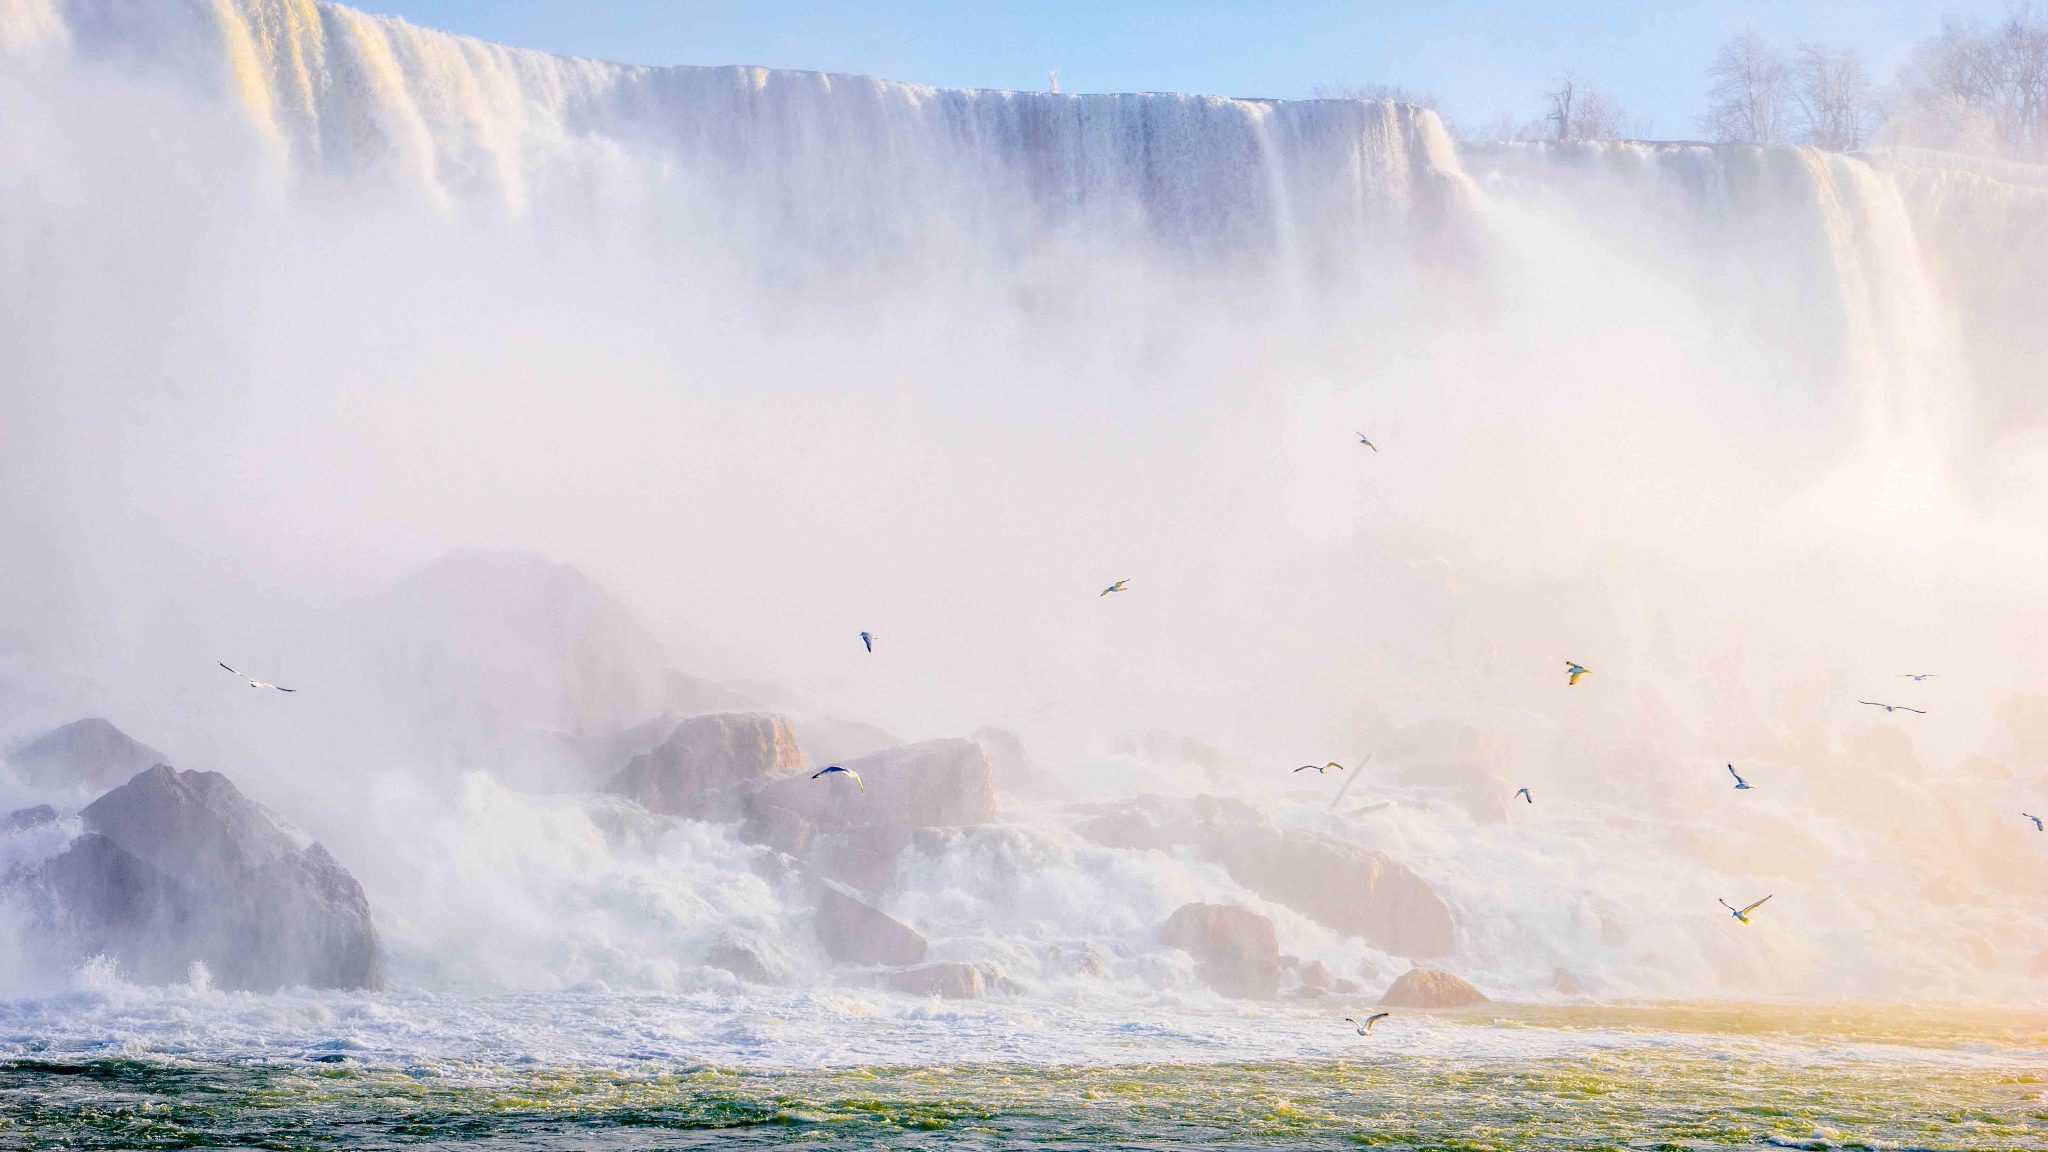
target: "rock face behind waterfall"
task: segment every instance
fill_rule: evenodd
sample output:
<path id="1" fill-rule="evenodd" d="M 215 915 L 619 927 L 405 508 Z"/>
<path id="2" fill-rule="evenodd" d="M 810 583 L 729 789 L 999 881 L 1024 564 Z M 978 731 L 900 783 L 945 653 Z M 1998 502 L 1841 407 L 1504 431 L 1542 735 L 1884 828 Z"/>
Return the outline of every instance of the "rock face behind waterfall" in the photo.
<path id="1" fill-rule="evenodd" d="M 35 947 L 56 959 L 110 955 L 127 977 L 147 983 L 183 980 L 195 960 L 204 962 L 218 987 L 241 990 L 268 990 L 299 985 L 323 988 L 377 988 L 381 980 L 370 910 L 361 886 L 318 844 L 302 846 L 222 775 L 157 765 L 101 797 L 80 814 L 86 832 L 24 879 L 37 913 Z"/>
<path id="2" fill-rule="evenodd" d="M 63 787 L 83 784 L 98 789 L 110 787 L 166 759 L 163 754 L 134 740 L 103 718 L 78 719 L 52 731 L 13 752 L 8 760 L 32 784 L 44 787 Z"/>
<path id="3" fill-rule="evenodd" d="M 779 716 L 740 713 L 699 716 L 682 722 L 663 744 L 635 758 L 611 780 L 606 790 L 632 798 L 652 811 L 704 820 L 731 821 L 748 814 L 748 797 L 765 786 L 800 773 L 805 763 L 789 721 Z"/>
<path id="4" fill-rule="evenodd" d="M 1414 872 L 1389 856 L 1313 832 L 1246 829 L 1224 840 L 1217 849 L 1233 878 L 1264 897 L 1287 906 L 1329 928 L 1362 937 L 1376 947 L 1395 954 L 1418 959 L 1432 959 L 1450 954 L 1454 943 L 1453 921 L 1443 900 Z"/>

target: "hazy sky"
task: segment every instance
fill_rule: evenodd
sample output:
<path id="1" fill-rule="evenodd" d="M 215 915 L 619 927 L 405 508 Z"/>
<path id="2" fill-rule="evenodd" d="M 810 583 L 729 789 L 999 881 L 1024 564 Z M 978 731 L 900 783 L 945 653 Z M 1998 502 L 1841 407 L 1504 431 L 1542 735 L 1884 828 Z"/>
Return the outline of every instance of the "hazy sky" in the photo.
<path id="1" fill-rule="evenodd" d="M 1303 97 L 1318 83 L 1380 81 L 1438 93 L 1451 116 L 1474 122 L 1534 114 L 1547 83 L 1564 66 L 1614 93 L 1660 137 L 1693 136 L 1707 67 L 1716 44 L 1749 25 L 1784 43 L 1808 38 L 1858 47 L 1881 77 L 1947 15 L 1997 16 L 2006 0 L 1773 3 L 1634 3 L 1623 0 L 1555 0 L 1543 4 L 1448 0 L 1431 4 L 1324 3 L 1230 4 L 1115 0 L 987 5 L 914 0 L 770 0 L 758 3 L 643 0 L 368 0 L 360 6 L 432 26 L 559 53 L 649 64 L 752 64 L 858 73 L 947 86 L 1041 88 L 1054 67 L 1070 91 L 1175 90 L 1246 96 Z"/>

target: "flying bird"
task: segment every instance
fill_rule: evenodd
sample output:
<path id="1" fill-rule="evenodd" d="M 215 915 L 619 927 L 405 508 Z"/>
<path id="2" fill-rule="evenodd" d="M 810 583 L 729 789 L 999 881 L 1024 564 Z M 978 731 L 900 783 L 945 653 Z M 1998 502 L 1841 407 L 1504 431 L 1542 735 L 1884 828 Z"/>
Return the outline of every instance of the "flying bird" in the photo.
<path id="1" fill-rule="evenodd" d="M 219 662 L 219 666 L 247 682 L 251 688 L 272 688 L 284 692 L 295 692 L 296 689 L 288 688 L 255 679 L 234 669 L 223 662 Z"/>
<path id="2" fill-rule="evenodd" d="M 2048 830 L 2044 828 L 2043 818 L 2022 812 L 2022 815 L 2033 821 L 2038 831 Z"/>
<path id="3" fill-rule="evenodd" d="M 1733 768 L 1732 764 L 1728 764 L 1728 769 L 1736 782 L 1734 787 L 1738 790 L 1747 790 L 1752 788 Z"/>
<path id="4" fill-rule="evenodd" d="M 827 775 L 840 774 L 852 778 L 863 793 L 865 792 L 864 784 L 856 771 L 836 765 L 831 765 L 814 774 L 811 779 L 815 780 Z"/>
<path id="5" fill-rule="evenodd" d="M 1519 788 L 1515 795 L 1519 796 L 1529 803 L 1533 805 L 1533 798 L 1530 793 L 1530 791 L 1527 787 Z"/>
<path id="6" fill-rule="evenodd" d="M 1326 775 L 1329 769 L 1344 770 L 1343 766 L 1336 762 L 1329 762 L 1323 765 L 1307 764 L 1292 770 L 1296 773 L 1306 770 L 1315 770 L 1320 775 Z"/>
<path id="7" fill-rule="evenodd" d="M 1919 682 L 1929 678 L 1933 678 L 1939 674 L 1901 674 L 1901 678 L 1908 678 Z"/>
<path id="8" fill-rule="evenodd" d="M 1582 676 L 1588 674 L 1588 669 L 1574 662 L 1567 661 L 1568 685 L 1575 685 Z"/>
<path id="9" fill-rule="evenodd" d="M 867 651 L 871 653 L 873 650 L 873 634 L 863 631 L 858 634 Z"/>
<path id="10" fill-rule="evenodd" d="M 1748 926 L 1751 922 L 1749 914 L 1773 897 L 1768 895 L 1744 908 L 1738 910 L 1724 900 L 1718 900 L 1722 905 L 1730 910 L 1735 919 Z"/>
<path id="11" fill-rule="evenodd" d="M 1915 709 L 1905 706 L 1893 705 L 1877 702 L 1859 700 L 1859 703 L 1883 708 L 1889 713 L 1896 711 L 1905 711 L 1917 714 L 1926 714 L 1923 710 Z"/>
<path id="12" fill-rule="evenodd" d="M 1359 432 L 1359 443 L 1371 449 L 1376 453 L 1378 448 L 1363 434 Z"/>
<path id="13" fill-rule="evenodd" d="M 1367 1036 L 1371 1034 L 1374 1025 L 1378 1020 L 1388 1018 L 1391 1014 L 1387 1012 L 1381 1012 L 1368 1017 L 1362 1022 L 1354 1018 L 1345 1018 L 1345 1022 L 1353 1024 L 1359 1036 Z"/>
<path id="14" fill-rule="evenodd" d="M 1120 580 L 1105 589 L 1098 595 L 1103 596 L 1113 593 L 1127 590 L 1128 580 Z"/>

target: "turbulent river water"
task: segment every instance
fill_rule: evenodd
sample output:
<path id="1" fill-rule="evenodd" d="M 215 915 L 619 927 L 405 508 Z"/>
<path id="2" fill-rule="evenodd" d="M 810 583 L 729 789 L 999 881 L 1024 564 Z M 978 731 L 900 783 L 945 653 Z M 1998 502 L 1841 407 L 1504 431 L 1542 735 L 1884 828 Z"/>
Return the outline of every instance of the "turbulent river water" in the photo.
<path id="1" fill-rule="evenodd" d="M 139 987 L 102 960 L 52 972 L 17 948 L 22 909 L 0 902 L 0 1146 L 671 1146 L 716 1142 L 1493 1147 L 2043 1147 L 2048 841 L 2020 816 L 2048 807 L 2048 276 L 2048 170 L 1889 147 L 1858 153 L 1654 142 L 1458 143 L 1428 110 L 1394 102 L 980 91 L 755 67 L 634 67 L 498 46 L 310 0 L 0 0 L 0 745 L 101 716 L 182 768 L 218 770 L 362 883 L 388 987 L 372 994 Z M 739 827 L 650 812 L 605 785 L 687 714 L 744 709 L 788 713 L 810 762 L 972 732 L 1007 750 L 977 823 L 905 834 L 865 892 L 995 989 L 981 1001 L 912 999 L 820 948 L 814 890 Z M 1357 989 L 1322 999 L 1228 1000 L 1159 931 L 1188 902 L 1236 903 L 1271 921 L 1280 951 Z M 1250 846 L 1280 838 L 1388 865 L 1433 913 L 1427 933 L 1361 932 L 1302 877 L 1260 878 Z M 0 833 L 0 875 L 28 874 L 76 840 L 97 787 L 0 772 L 0 811 L 50 803 L 56 818 Z M 1472 980 L 1497 1003 L 1448 1014 L 1399 1013 L 1366 1039 L 1342 1025 L 1418 959 Z M 732 938 L 774 963 L 752 984 L 713 962 Z M 298 689 L 251 692 L 217 661 Z M 1717 906 L 1772 897 L 1747 928 Z M 1220 849 L 1199 812 L 1236 821 Z"/>

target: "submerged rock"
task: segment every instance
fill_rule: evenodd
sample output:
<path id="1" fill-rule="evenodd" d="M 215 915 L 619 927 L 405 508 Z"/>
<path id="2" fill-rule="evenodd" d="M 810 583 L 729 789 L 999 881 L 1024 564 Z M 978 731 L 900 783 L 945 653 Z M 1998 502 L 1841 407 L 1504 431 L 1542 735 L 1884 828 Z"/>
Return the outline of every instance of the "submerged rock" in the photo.
<path id="1" fill-rule="evenodd" d="M 980 999 L 987 991 L 983 975 L 978 969 L 965 963 L 945 962 L 906 970 L 890 974 L 885 981 L 890 988 L 913 995 L 937 996 L 950 999 Z"/>
<path id="2" fill-rule="evenodd" d="M 607 790 L 636 800 L 651 811 L 698 819 L 728 821 L 748 815 L 750 796 L 765 785 L 798 775 L 805 764 L 794 733 L 785 717 L 750 713 L 728 713 L 692 717 L 678 725 L 668 738 L 651 751 L 636 757 L 608 783 Z"/>
<path id="3" fill-rule="evenodd" d="M 1379 1002 L 1382 1006 L 1416 1008 L 1455 1008 L 1488 1002 L 1489 998 L 1468 982 L 1452 974 L 1437 970 L 1416 968 L 1402 975 L 1390 986 Z"/>
<path id="4" fill-rule="evenodd" d="M 39 787 L 66 787 L 84 785 L 97 789 L 109 788 L 167 759 L 163 754 L 134 740 L 103 718 L 86 718 L 64 725 L 19 748 L 9 756 L 9 761 L 28 782 Z"/>
<path id="5" fill-rule="evenodd" d="M 821 886 L 814 929 L 821 944 L 832 958 L 841 962 L 866 965 L 881 964 L 904 966 L 916 964 L 923 959 L 928 947 L 926 939 L 919 933 L 863 901 L 836 884 L 825 882 Z"/>
<path id="6" fill-rule="evenodd" d="M 1191 953 L 1198 962 L 1198 974 L 1215 990 L 1229 996 L 1269 998 L 1278 993 L 1280 966 L 1276 935 L 1270 919 L 1248 910 L 1219 904 L 1191 903 L 1180 907 L 1161 928 L 1160 941 Z"/>
<path id="7" fill-rule="evenodd" d="M 299 985 L 321 988 L 376 988 L 382 983 L 369 904 L 359 884 L 318 844 L 302 846 L 221 774 L 175 770 L 159 764 L 101 797 L 80 814 L 87 832 L 19 882 L 27 887 L 36 906 L 36 949 L 56 960 L 106 954 L 132 979 L 155 983 L 184 979 L 193 961 L 205 962 L 219 988 L 264 991 Z"/>

